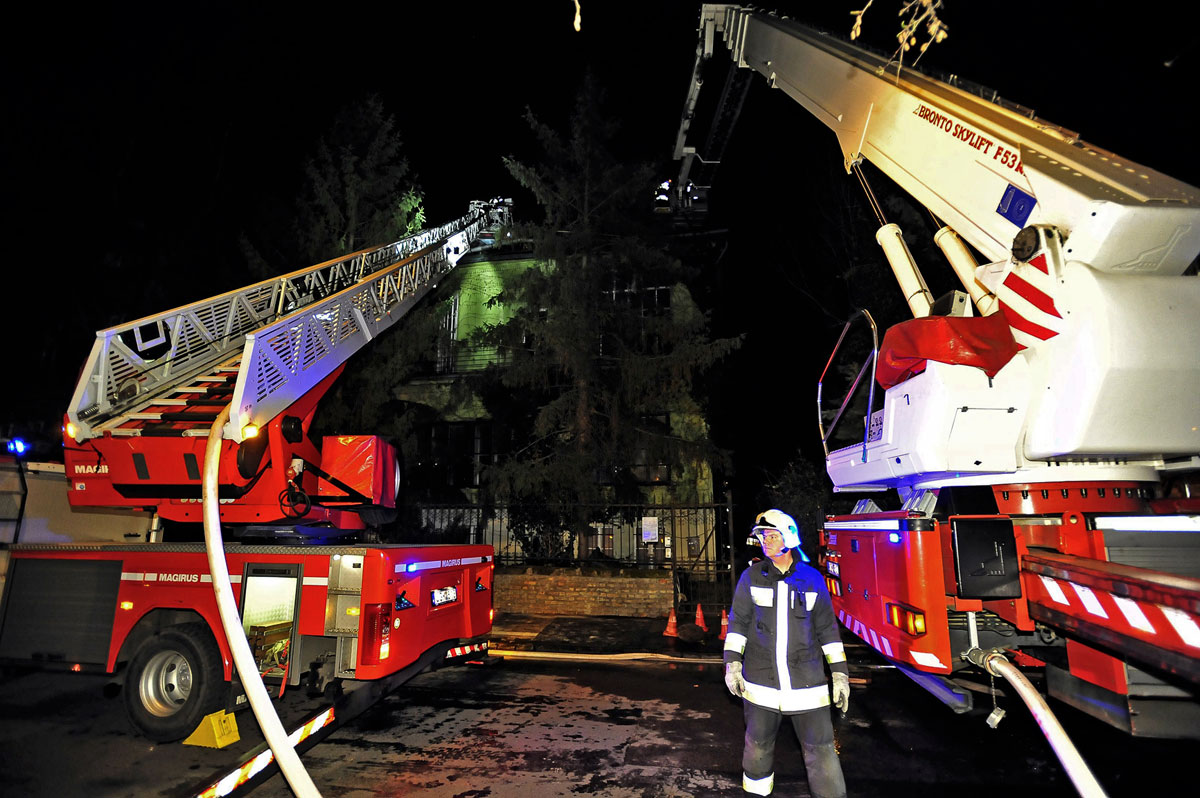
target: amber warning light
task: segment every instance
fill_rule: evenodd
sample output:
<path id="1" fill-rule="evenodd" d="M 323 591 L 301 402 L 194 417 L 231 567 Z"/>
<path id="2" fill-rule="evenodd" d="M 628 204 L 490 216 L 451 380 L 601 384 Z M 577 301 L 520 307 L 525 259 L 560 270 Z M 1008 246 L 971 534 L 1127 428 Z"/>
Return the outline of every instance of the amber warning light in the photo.
<path id="1" fill-rule="evenodd" d="M 898 604 L 888 603 L 886 609 L 887 623 L 913 636 L 919 636 L 924 635 L 926 631 L 924 613 L 908 608 Z"/>

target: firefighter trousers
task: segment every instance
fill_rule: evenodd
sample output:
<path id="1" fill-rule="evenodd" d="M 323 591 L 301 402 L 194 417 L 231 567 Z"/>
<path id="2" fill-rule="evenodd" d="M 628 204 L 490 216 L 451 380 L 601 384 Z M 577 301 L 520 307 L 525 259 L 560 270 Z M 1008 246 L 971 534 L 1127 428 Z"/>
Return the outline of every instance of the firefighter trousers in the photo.
<path id="1" fill-rule="evenodd" d="M 846 789 L 843 772 L 834 746 L 832 722 L 828 706 L 787 716 L 790 720 L 801 746 L 810 790 L 813 798 L 846 798 Z M 743 789 L 749 794 L 770 795 L 774 785 L 774 772 L 773 763 L 776 738 L 784 715 L 779 712 L 744 701 L 744 713 L 746 728 L 743 756 Z"/>

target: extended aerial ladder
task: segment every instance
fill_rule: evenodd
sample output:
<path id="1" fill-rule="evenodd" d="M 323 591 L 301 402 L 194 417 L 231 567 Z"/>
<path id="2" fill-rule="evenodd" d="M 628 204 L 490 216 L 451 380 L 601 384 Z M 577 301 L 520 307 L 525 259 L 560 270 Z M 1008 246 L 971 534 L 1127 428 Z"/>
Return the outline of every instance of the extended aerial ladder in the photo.
<path id="1" fill-rule="evenodd" d="M 192 522 L 200 520 L 201 471 L 207 434 L 220 409 L 229 404 L 231 417 L 224 427 L 221 483 L 222 517 L 231 522 L 325 521 L 354 528 L 362 524 L 338 508 L 358 511 L 394 507 L 397 473 L 392 447 L 373 436 L 336 437 L 319 447 L 307 434 L 317 404 L 352 355 L 403 317 L 478 241 L 482 232 L 509 224 L 510 200 L 473 202 L 468 214 L 445 225 L 172 310 L 98 332 L 65 418 L 66 465 L 73 505 L 156 507 L 161 518 Z"/>
<path id="2" fill-rule="evenodd" d="M 372 683 L 372 695 L 380 695 L 430 666 L 485 652 L 492 615 L 493 551 L 489 545 L 378 543 L 359 531 L 384 522 L 397 503 L 398 472 L 394 447 L 376 435 L 310 436 L 316 408 L 351 356 L 402 319 L 472 247 L 496 240 L 490 233 L 509 225 L 510 200 L 472 203 L 468 214 L 447 225 L 98 333 L 65 419 L 64 440 L 67 497 L 72 507 L 137 508 L 153 511 L 149 522 L 128 525 L 120 543 L 105 542 L 87 514 L 67 514 L 1 551 L 6 568 L 0 600 L 0 660 L 122 674 L 126 710 L 136 731 L 159 742 L 182 739 L 225 711 L 250 706 L 296 794 L 314 794 L 262 680 L 336 692 L 343 680 Z M 159 519 L 195 524 L 166 534 L 155 522 Z M 268 761 L 258 756 L 255 773 Z"/>
<path id="3" fill-rule="evenodd" d="M 1193 274 L 1200 247 L 1200 189 L 1101 149 L 986 91 L 933 78 L 777 15 L 722 3 L 702 8 L 697 60 L 674 154 L 681 162 L 680 185 L 708 155 L 687 138 L 701 87 L 701 64 L 723 49 L 742 72 L 756 72 L 834 131 L 848 171 L 867 183 L 861 164 L 869 162 L 945 224 L 934 238 L 966 290 L 948 301 L 933 298 L 896 224 L 884 224 L 876 235 L 915 318 L 896 326 L 861 359 L 855 386 L 869 395 L 861 442 L 835 450 L 818 383 L 819 429 L 834 490 L 874 492 L 852 514 L 829 518 L 822 529 L 823 564 L 839 615 L 845 626 L 957 711 L 970 708 L 970 694 L 950 677 L 969 667 L 966 652 L 1006 651 L 1021 665 L 1046 665 L 1048 692 L 1135 735 L 1192 736 L 1200 726 L 1200 502 L 1196 476 L 1200 463 L 1200 279 Z M 885 389 L 882 409 L 876 401 L 875 384 Z M 847 394 L 835 418 L 852 404 Z"/>

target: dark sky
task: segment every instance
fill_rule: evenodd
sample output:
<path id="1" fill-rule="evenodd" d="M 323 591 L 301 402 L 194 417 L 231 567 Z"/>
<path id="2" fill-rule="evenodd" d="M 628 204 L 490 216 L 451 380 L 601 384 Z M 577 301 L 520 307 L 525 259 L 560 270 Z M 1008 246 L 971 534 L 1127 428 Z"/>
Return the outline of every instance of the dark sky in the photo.
<path id="1" fill-rule="evenodd" d="M 572 31 L 572 0 L 526 3 L 341 3 L 304 12 L 297 4 L 216 2 L 185 7 L 143 3 L 52 13 L 11 29 L 3 53 L 5 218 L 9 248 L 5 290 L 14 331 L 8 338 L 0 427 L 31 415 L 60 417 L 95 330 L 238 287 L 236 236 L 266 208 L 290 205 L 304 160 L 340 105 L 377 92 L 395 118 L 434 223 L 457 217 L 473 198 L 520 194 L 500 164 L 501 155 L 534 156 L 523 114 L 527 106 L 551 125 L 565 120 L 585 67 L 603 82 L 631 154 L 667 166 L 695 48 L 696 2 L 583 0 L 582 33 Z M 714 313 L 721 333 L 748 332 L 746 349 L 719 403 L 723 443 L 762 453 L 763 463 L 774 469 L 799 448 L 817 445 L 813 398 L 832 326 L 788 274 L 837 267 L 815 262 L 813 209 L 830 198 L 821 187 L 840 159 L 833 136 L 781 95 L 756 83 L 713 192 L 714 216 L 731 230 L 731 244 L 712 294 L 728 298 Z M 1191 115 L 1199 71 L 1193 12 L 1155 2 L 1100 16 L 1097 3 L 947 1 L 942 15 L 952 34 L 925 57 L 924 65 L 981 82 L 1091 142 L 1197 185 L 1200 179 Z M 807 0 L 775 4 L 776 10 L 844 33 L 864 0 Z M 867 16 L 867 37 L 885 48 L 895 26 L 896 1 L 877 0 Z M 796 388 L 763 406 L 740 406 L 743 386 L 763 380 Z"/>

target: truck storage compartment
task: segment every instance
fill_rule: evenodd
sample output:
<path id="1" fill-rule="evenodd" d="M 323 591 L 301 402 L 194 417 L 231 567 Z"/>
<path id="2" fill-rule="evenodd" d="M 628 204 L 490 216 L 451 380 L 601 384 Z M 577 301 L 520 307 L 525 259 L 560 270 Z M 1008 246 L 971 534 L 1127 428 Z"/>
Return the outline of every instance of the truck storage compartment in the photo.
<path id="1" fill-rule="evenodd" d="M 55 560 L 31 558 L 14 558 L 9 561 L 8 584 L 0 624 L 0 658 L 103 666 L 107 661 L 114 619 L 113 614 L 121 581 L 122 563 L 117 560 Z"/>

